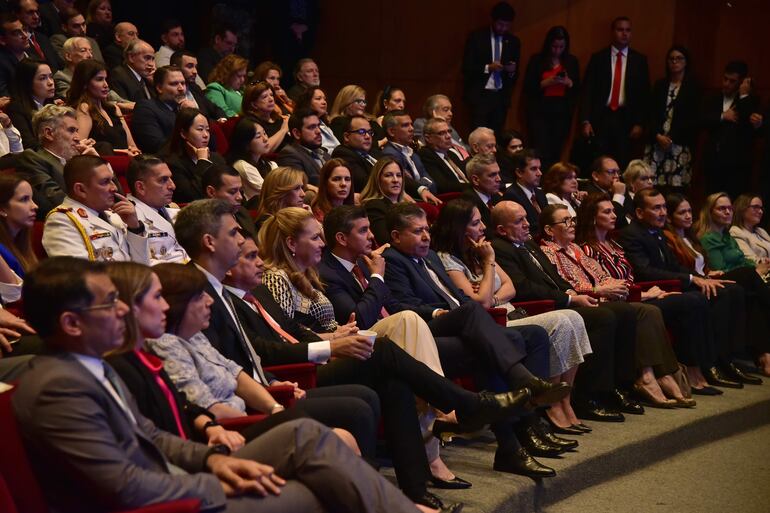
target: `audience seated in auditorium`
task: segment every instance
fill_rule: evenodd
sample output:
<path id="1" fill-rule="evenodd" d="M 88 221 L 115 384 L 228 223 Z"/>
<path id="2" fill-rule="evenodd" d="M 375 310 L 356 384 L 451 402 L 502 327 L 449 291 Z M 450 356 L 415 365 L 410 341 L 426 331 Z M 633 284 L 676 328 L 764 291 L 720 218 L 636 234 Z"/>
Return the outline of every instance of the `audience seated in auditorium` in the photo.
<path id="1" fill-rule="evenodd" d="M 181 22 L 176 19 L 167 19 L 162 22 L 160 36 L 161 45 L 155 53 L 155 63 L 158 68 L 165 66 L 170 65 L 171 56 L 176 52 L 185 50 L 185 37 L 183 28 Z"/>
<path id="2" fill-rule="evenodd" d="M 209 119 L 221 121 L 227 118 L 225 112 L 206 97 L 203 89 L 205 85 L 198 74 L 197 65 L 197 57 L 193 53 L 186 50 L 174 52 L 170 59 L 170 65 L 180 68 L 184 76 L 187 87 L 185 92 L 186 98 L 195 104 L 195 108 L 197 108 Z"/>
<path id="3" fill-rule="evenodd" d="M 137 28 L 133 23 L 127 22 L 120 22 L 115 26 L 112 40 L 105 45 L 101 45 L 105 62 L 110 70 L 124 63 L 124 52 L 129 43 L 139 38 L 139 33 Z"/>
<path id="4" fill-rule="evenodd" d="M 308 108 L 314 111 L 319 117 L 319 126 L 322 136 L 322 146 L 331 154 L 340 143 L 330 127 L 328 125 L 328 114 L 327 109 L 328 105 L 326 95 L 323 90 L 316 86 L 310 86 L 307 90 L 297 101 L 294 109 L 304 109 Z"/>
<path id="5" fill-rule="evenodd" d="M 469 202 L 477 208 L 482 221 L 486 228 L 486 233 L 489 237 L 493 234 L 491 218 L 491 209 L 493 205 L 501 196 L 501 187 L 500 170 L 493 154 L 477 154 L 466 163 L 466 171 L 471 187 L 463 191 L 460 197 Z"/>
<path id="6" fill-rule="evenodd" d="M 366 92 L 361 86 L 350 84 L 341 88 L 334 100 L 329 116 L 331 129 L 338 140 L 343 141 L 343 136 L 346 129 L 347 119 L 349 117 L 361 116 L 368 120 L 370 126 L 374 133 L 373 138 L 376 143 L 376 148 L 380 148 L 386 141 L 386 136 L 381 126 L 366 111 L 366 107 L 368 103 L 366 99 Z"/>
<path id="7" fill-rule="evenodd" d="M 342 129 L 341 143 L 332 153 L 332 158 L 339 158 L 345 161 L 348 168 L 352 173 L 354 190 L 363 190 L 377 161 L 375 154 L 379 154 L 379 150 L 374 142 L 375 133 L 371 126 L 371 122 L 365 116 L 356 115 L 351 117 L 343 116 L 335 118 Z"/>
<path id="8" fill-rule="evenodd" d="M 355 193 L 354 192 L 350 170 L 346 167 L 346 163 L 341 159 L 330 159 L 320 170 L 318 190 L 310 205 L 313 214 L 318 222 L 323 223 L 325 217 L 331 210 L 344 204 L 349 205 L 354 204 Z"/>
<path id="9" fill-rule="evenodd" d="M 450 125 L 449 129 L 451 134 L 452 143 L 462 159 L 467 158 L 470 148 L 464 143 L 456 130 L 451 125 L 451 121 L 453 117 L 452 106 L 451 100 L 446 95 L 440 94 L 436 94 L 427 98 L 423 106 L 423 118 L 418 118 L 414 120 L 414 134 L 421 144 L 425 144 L 424 135 L 424 128 L 427 121 L 432 118 L 442 118 Z"/>
<path id="10" fill-rule="evenodd" d="M 395 204 L 408 201 L 404 189 L 404 176 L 403 171 L 398 161 L 387 155 L 378 160 L 370 172 L 368 181 L 360 194 L 359 202 L 364 207 L 370 222 L 370 228 L 377 244 L 382 245 L 390 242 L 390 232 L 387 226 L 386 216 Z"/>
<path id="11" fill-rule="evenodd" d="M 110 71 L 110 85 L 117 94 L 129 101 L 136 102 L 142 99 L 148 99 L 153 98 L 151 78 L 156 69 L 154 51 L 149 44 L 139 39 L 135 39 L 127 44 L 124 52 L 125 58 L 124 62 Z"/>
<path id="12" fill-rule="evenodd" d="M 577 209 L 588 194 L 587 191 L 579 191 L 577 177 L 578 169 L 575 165 L 568 162 L 557 162 L 546 172 L 541 181 L 543 190 L 546 194 L 546 198 L 549 204 L 560 204 L 566 206 L 568 210 L 573 217 L 577 216 Z"/>
<path id="13" fill-rule="evenodd" d="M 36 218 L 37 207 L 32 198 L 32 189 L 29 183 L 17 174 L 6 173 L 0 175 L 0 299 L 4 305 L 21 299 L 21 288 L 25 274 L 38 264 L 38 260 L 31 246 L 32 228 Z"/>
<path id="14" fill-rule="evenodd" d="M 382 126 L 384 117 L 387 113 L 395 111 L 406 111 L 406 98 L 403 90 L 397 87 L 387 85 L 378 94 L 372 110 L 372 115 L 378 124 Z"/>
<path id="15" fill-rule="evenodd" d="M 46 62 L 50 67 L 53 73 L 61 67 L 61 62 L 59 56 L 46 35 L 39 31 L 41 24 L 41 19 L 39 15 L 38 4 L 35 0 L 14 0 L 9 2 L 11 12 L 16 15 L 22 24 L 30 43 L 28 55 Z"/>
<path id="16" fill-rule="evenodd" d="M 242 88 L 245 83 L 248 63 L 246 59 L 235 54 L 230 54 L 219 61 L 212 71 L 206 78 L 208 84 L 205 91 L 206 97 L 223 110 L 227 117 L 232 117 L 240 113 L 243 100 Z"/>
<path id="17" fill-rule="evenodd" d="M 322 145 L 322 136 L 320 128 L 320 121 L 315 112 L 309 109 L 296 109 L 289 118 L 289 130 L 292 137 L 292 142 L 284 146 L 278 154 L 276 160 L 279 165 L 302 170 L 307 175 L 309 183 L 315 187 L 319 186 L 319 175 L 321 167 L 331 158 Z"/>
<path id="18" fill-rule="evenodd" d="M 75 0 L 53 0 L 39 5 L 39 15 L 41 19 L 40 31 L 50 37 L 55 34 L 61 32 L 59 13 L 73 6 Z"/>
<path id="19" fill-rule="evenodd" d="M 46 63 L 37 59 L 24 59 L 17 64 L 16 73 L 10 86 L 11 100 L 6 110 L 14 125 L 20 132 L 24 146 L 28 148 L 37 148 L 38 143 L 32 125 L 32 116 L 45 105 L 54 102 L 55 89 L 51 67 Z"/>
<path id="20" fill-rule="evenodd" d="M 646 161 L 639 159 L 635 159 L 629 162 L 625 170 L 622 174 L 622 179 L 626 186 L 625 197 L 623 204 L 623 210 L 616 214 L 625 216 L 626 222 L 630 222 L 635 218 L 634 205 L 633 199 L 638 192 L 645 189 L 652 188 L 654 185 L 655 175 L 650 166 Z"/>
<path id="21" fill-rule="evenodd" d="M 24 148 L 19 130 L 14 126 L 10 116 L 1 110 L 7 105 L 10 100 L 0 102 L 0 157 L 8 155 L 5 159 L 0 159 L 0 168 L 12 167 L 12 162 L 15 162 L 15 159 L 7 160 L 14 154 L 22 152 Z M 10 162 L 6 166 L 4 162 Z"/>
<path id="22" fill-rule="evenodd" d="M 111 169 L 101 157 L 90 155 L 80 155 L 71 158 L 64 167 L 64 178 L 67 194 L 62 203 L 47 216 L 41 242 L 49 257 L 67 255 L 101 261 L 132 261 L 149 264 L 149 242 L 147 228 L 138 218 L 134 204 L 123 196 L 118 194 Z"/>
<path id="23" fill-rule="evenodd" d="M 542 228 L 539 223 L 539 215 L 548 204 L 546 194 L 540 186 L 542 173 L 540 156 L 534 150 L 528 149 L 516 153 L 513 158 L 516 181 L 504 191 L 502 199 L 513 201 L 524 207 L 527 213 L 527 219 L 532 237 L 541 234 Z"/>
<path id="24" fill-rule="evenodd" d="M 512 130 L 505 130 L 497 137 L 498 143 L 498 150 L 495 154 L 501 169 L 501 176 L 504 186 L 507 187 L 514 183 L 516 179 L 514 171 L 513 156 L 515 153 L 524 149 L 524 138 L 518 131 Z"/>
<path id="25" fill-rule="evenodd" d="M 239 120 L 234 129 L 230 138 L 230 146 L 227 156 L 227 163 L 239 172 L 242 180 L 244 196 L 250 208 L 257 204 L 265 176 L 278 166 L 275 162 L 267 159 L 269 144 L 268 137 L 261 125 L 248 116 Z"/>
<path id="26" fill-rule="evenodd" d="M 461 192 L 469 185 L 464 173 L 464 159 L 460 152 L 453 146 L 451 132 L 448 123 L 444 119 L 437 117 L 428 120 L 424 126 L 423 133 L 426 145 L 417 152 L 428 174 L 435 183 L 438 194 L 453 192 Z"/>
<path id="27" fill-rule="evenodd" d="M 93 56 L 92 58 L 104 64 L 104 59 L 98 44 L 94 39 L 87 36 L 85 17 L 75 8 L 69 7 L 59 13 L 61 30 L 60 32 L 50 36 L 50 42 L 60 58 L 60 62 L 66 63 L 63 47 L 64 43 L 68 38 L 82 37 L 88 40 Z"/>
<path id="28" fill-rule="evenodd" d="M 734 203 L 734 214 L 730 234 L 735 240 L 747 259 L 759 264 L 770 262 L 770 236 L 766 230 L 760 226 L 764 212 L 763 201 L 760 196 L 749 194 L 741 194 Z"/>
<path id="29" fill-rule="evenodd" d="M 275 104 L 274 93 L 271 86 L 266 82 L 259 82 L 248 85 L 244 91 L 241 109 L 241 115 L 255 118 L 267 133 L 269 140 L 269 153 L 278 152 L 289 140 L 289 115 L 277 115 L 275 111 Z"/>
<path id="30" fill-rule="evenodd" d="M 618 215 L 617 227 L 622 228 L 628 224 L 626 217 L 622 213 L 626 212 L 626 208 L 625 204 L 627 200 L 626 191 L 626 184 L 620 179 L 621 172 L 617 161 L 608 155 L 601 155 L 592 162 L 590 168 L 590 182 L 585 189 L 590 193 L 598 193 L 603 194 L 612 200 L 615 210 Z"/>
<path id="31" fill-rule="evenodd" d="M 174 262 L 185 263 L 189 260 L 186 253 L 176 240 L 173 223 L 180 209 L 172 201 L 175 185 L 173 181 L 171 171 L 166 163 L 152 155 L 142 155 L 132 158 L 127 171 L 127 181 L 131 193 L 127 197 L 133 202 L 138 220 L 144 224 L 149 242 L 150 265 Z"/>
<path id="32" fill-rule="evenodd" d="M 295 66 L 294 75 L 294 85 L 288 90 L 287 94 L 289 98 L 297 102 L 301 96 L 307 92 L 309 88 L 320 86 L 320 75 L 318 65 L 311 58 L 304 58 L 299 60 Z"/>
<path id="33" fill-rule="evenodd" d="M 305 204 L 307 181 L 307 176 L 299 170 L 287 167 L 279 167 L 274 169 L 265 177 L 259 199 L 259 203 L 255 222 L 258 229 L 268 217 L 273 215 L 280 210 L 287 207 L 310 208 Z"/>
<path id="34" fill-rule="evenodd" d="M 0 61 L 0 96 L 7 97 L 10 93 L 10 89 L 19 62 L 29 56 L 31 45 L 26 33 L 20 20 L 14 15 L 4 12 L 0 18 Z"/>
<path id="35" fill-rule="evenodd" d="M 484 127 L 478 127 L 469 134 L 468 141 L 470 148 L 470 155 L 473 156 L 479 154 L 494 154 L 497 152 L 497 148 L 495 134 L 491 129 Z"/>
<path id="36" fill-rule="evenodd" d="M 210 74 L 221 60 L 227 56 L 233 54 L 238 44 L 238 38 L 236 29 L 230 25 L 222 24 L 213 28 L 212 33 L 210 46 L 203 48 L 198 51 L 198 71 L 203 80 L 207 81 Z"/>
<path id="37" fill-rule="evenodd" d="M 124 154 L 130 156 L 134 156 L 140 153 L 134 141 L 133 135 L 126 122 L 120 107 L 108 101 L 110 90 L 108 82 L 107 70 L 103 64 L 95 60 L 89 59 L 79 62 L 75 67 L 67 97 L 67 104 L 75 110 L 78 118 L 79 132 L 82 137 L 92 139 L 96 142 L 94 146 L 101 155 Z"/>
<path id="38" fill-rule="evenodd" d="M 243 206 L 242 181 L 238 172 L 231 167 L 215 165 L 209 167 L 205 172 L 201 178 L 201 186 L 205 197 L 221 199 L 227 201 L 233 208 L 232 212 L 243 233 L 251 237 L 256 237 L 257 229 L 249 211 Z"/>
<path id="39" fill-rule="evenodd" d="M 280 81 L 282 77 L 282 69 L 276 64 L 270 61 L 264 61 L 258 65 L 254 70 L 251 78 L 252 82 L 262 81 L 266 81 L 272 86 L 275 97 L 276 107 L 281 110 L 280 114 L 291 115 L 295 107 L 295 101 L 288 97 L 286 93 L 281 86 Z"/>
<path id="40" fill-rule="evenodd" d="M 95 39 L 102 47 L 108 44 L 114 31 L 112 8 L 110 0 L 89 0 L 86 10 L 87 35 Z"/>
<path id="41" fill-rule="evenodd" d="M 209 149 L 210 136 L 208 119 L 198 110 L 183 106 L 177 113 L 174 127 L 169 140 L 162 150 L 162 154 L 172 172 L 172 177 L 176 186 L 173 198 L 176 203 L 187 203 L 204 197 L 201 185 L 201 178 L 204 172 L 212 165 L 226 165 L 221 155 Z"/>

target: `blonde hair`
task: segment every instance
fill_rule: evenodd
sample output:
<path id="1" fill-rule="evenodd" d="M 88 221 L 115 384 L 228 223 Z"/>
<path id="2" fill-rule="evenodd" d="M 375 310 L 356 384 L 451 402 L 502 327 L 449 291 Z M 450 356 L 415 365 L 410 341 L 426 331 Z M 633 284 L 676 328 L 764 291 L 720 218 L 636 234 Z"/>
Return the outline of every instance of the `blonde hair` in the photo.
<path id="1" fill-rule="evenodd" d="M 324 290 L 315 267 L 310 267 L 303 271 L 299 270 L 294 256 L 287 243 L 288 238 L 297 238 L 304 229 L 307 221 L 312 220 L 317 223 L 312 213 L 302 208 L 296 207 L 287 207 L 279 210 L 264 222 L 258 234 L 258 242 L 261 255 L 267 268 L 282 270 L 286 272 L 291 283 L 304 295 L 312 299 L 316 299 L 316 290 Z"/>
<path id="2" fill-rule="evenodd" d="M 247 69 L 248 65 L 248 61 L 244 58 L 235 54 L 230 54 L 223 58 L 210 73 L 208 79 L 208 83 L 216 82 L 229 89 L 228 82 L 233 74 L 242 69 Z"/>
<path id="3" fill-rule="evenodd" d="M 393 157 L 385 156 L 378 160 L 370 172 L 368 180 L 360 195 L 360 201 L 363 205 L 363 201 L 384 198 L 385 196 L 380 187 L 380 178 L 386 167 L 390 164 L 396 164 L 402 174 L 402 187 L 398 198 L 398 202 L 402 202 L 404 197 L 404 191 L 405 187 L 404 180 L 404 172 L 399 163 Z"/>
<path id="4" fill-rule="evenodd" d="M 655 175 L 648 163 L 640 159 L 635 159 L 630 161 L 625 170 L 622 176 L 624 183 L 630 187 L 632 186 L 634 181 L 636 180 L 644 173 L 653 177 L 654 180 Z"/>
<path id="5" fill-rule="evenodd" d="M 341 88 L 332 105 L 329 115 L 330 120 L 340 116 L 345 116 L 347 115 L 345 111 L 353 102 L 358 97 L 366 97 L 366 92 L 361 86 L 350 84 Z M 365 117 L 370 118 L 366 114 Z"/>
<path id="6" fill-rule="evenodd" d="M 148 292 L 152 282 L 153 271 L 149 266 L 133 262 L 127 261 L 125 262 L 114 262 L 106 265 L 106 272 L 117 289 L 120 299 L 127 304 L 129 308 L 125 318 L 125 334 L 123 343 L 108 354 L 119 354 L 134 351 L 141 329 L 134 314 L 133 307 L 142 300 Z"/>
<path id="7" fill-rule="evenodd" d="M 698 220 L 694 228 L 695 234 L 698 239 L 702 238 L 705 234 L 713 231 L 713 223 L 711 213 L 717 201 L 723 197 L 730 199 L 728 194 L 724 192 L 718 192 L 710 195 L 706 198 L 705 202 L 700 211 Z"/>
<path id="8" fill-rule="evenodd" d="M 294 189 L 299 181 L 302 183 L 304 188 L 307 184 L 307 175 L 302 171 L 294 168 L 286 167 L 279 167 L 270 171 L 265 178 L 261 189 L 259 207 L 257 213 L 257 218 L 269 214 L 274 214 L 284 207 L 283 203 L 288 192 Z"/>

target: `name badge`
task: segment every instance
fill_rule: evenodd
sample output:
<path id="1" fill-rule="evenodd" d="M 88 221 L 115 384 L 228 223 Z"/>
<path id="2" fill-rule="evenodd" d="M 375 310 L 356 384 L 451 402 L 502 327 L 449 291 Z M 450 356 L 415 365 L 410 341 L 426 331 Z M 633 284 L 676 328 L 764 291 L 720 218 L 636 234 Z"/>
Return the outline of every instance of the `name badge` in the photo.
<path id="1" fill-rule="evenodd" d="M 103 232 L 101 233 L 94 233 L 90 235 L 90 240 L 95 240 L 103 238 L 111 237 L 112 234 L 109 232 Z"/>
<path id="2" fill-rule="evenodd" d="M 148 238 L 152 238 L 167 237 L 169 233 L 165 232 L 152 232 L 147 235 Z"/>

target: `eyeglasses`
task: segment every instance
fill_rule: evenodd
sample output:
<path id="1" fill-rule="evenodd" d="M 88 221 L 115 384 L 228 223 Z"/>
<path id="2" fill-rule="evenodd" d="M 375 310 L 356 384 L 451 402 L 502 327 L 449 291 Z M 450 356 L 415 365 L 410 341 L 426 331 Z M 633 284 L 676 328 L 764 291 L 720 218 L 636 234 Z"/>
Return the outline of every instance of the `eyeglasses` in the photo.
<path id="1" fill-rule="evenodd" d="M 360 129 L 354 130 L 350 130 L 346 131 L 346 133 L 353 134 L 357 134 L 362 136 L 367 135 L 371 137 L 373 137 L 375 133 L 372 129 L 367 130 L 367 129 L 362 128 Z"/>
<path id="2" fill-rule="evenodd" d="M 427 135 L 436 135 L 442 137 L 451 134 L 451 132 L 449 129 L 445 129 L 445 130 L 433 132 L 426 132 Z"/>
<path id="3" fill-rule="evenodd" d="M 618 175 L 619 173 L 619 169 L 611 168 L 609 169 L 604 169 L 604 172 L 609 175 Z"/>
<path id="4" fill-rule="evenodd" d="M 749 205 L 749 209 L 750 208 L 754 210 L 764 210 L 764 209 L 763 205 Z"/>
<path id="5" fill-rule="evenodd" d="M 114 309 L 118 305 L 119 299 L 119 295 L 118 291 L 115 291 L 109 295 L 105 303 L 99 304 L 83 307 L 73 309 L 74 311 L 79 312 L 93 311 L 107 309 Z"/>
<path id="6" fill-rule="evenodd" d="M 367 105 L 367 100 L 365 99 L 356 99 L 351 102 L 352 105 L 354 103 L 362 105 Z"/>
<path id="7" fill-rule="evenodd" d="M 549 226 L 553 226 L 561 224 L 563 224 L 566 228 L 575 224 L 576 222 L 576 218 L 574 217 L 568 217 L 564 219 L 563 220 L 548 224 Z"/>

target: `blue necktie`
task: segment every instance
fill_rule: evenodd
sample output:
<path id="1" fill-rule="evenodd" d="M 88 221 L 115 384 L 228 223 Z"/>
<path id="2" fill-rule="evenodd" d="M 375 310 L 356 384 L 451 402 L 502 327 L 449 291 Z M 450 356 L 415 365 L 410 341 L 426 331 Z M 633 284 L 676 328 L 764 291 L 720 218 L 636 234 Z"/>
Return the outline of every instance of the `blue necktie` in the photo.
<path id="1" fill-rule="evenodd" d="M 493 61 L 498 62 L 501 60 L 501 37 L 497 34 L 494 41 Z M 500 70 L 493 72 L 494 85 L 496 89 L 502 89 L 502 79 Z"/>

